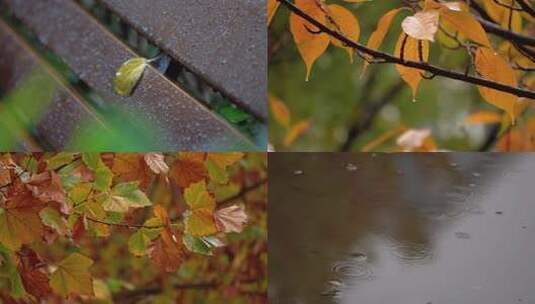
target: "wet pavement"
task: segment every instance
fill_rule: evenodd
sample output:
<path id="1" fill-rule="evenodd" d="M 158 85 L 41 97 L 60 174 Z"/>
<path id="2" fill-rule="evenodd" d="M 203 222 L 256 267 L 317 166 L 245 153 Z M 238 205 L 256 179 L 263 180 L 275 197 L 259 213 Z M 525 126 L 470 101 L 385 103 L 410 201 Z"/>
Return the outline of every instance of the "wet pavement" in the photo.
<path id="1" fill-rule="evenodd" d="M 478 304 L 535 303 L 535 202 L 533 192 L 535 184 L 535 155 L 521 154 L 384 154 L 276 153 L 269 156 L 270 185 L 269 194 L 269 253 L 270 303 L 284 303 L 445 304 L 470 303 Z"/>

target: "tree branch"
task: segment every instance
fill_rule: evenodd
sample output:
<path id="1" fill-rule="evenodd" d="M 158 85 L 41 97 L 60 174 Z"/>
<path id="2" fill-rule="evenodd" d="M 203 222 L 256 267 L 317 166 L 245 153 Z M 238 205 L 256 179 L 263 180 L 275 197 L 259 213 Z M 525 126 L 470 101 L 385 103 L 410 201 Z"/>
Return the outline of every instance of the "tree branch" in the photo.
<path id="1" fill-rule="evenodd" d="M 377 115 L 388 103 L 392 102 L 394 98 L 405 86 L 403 82 L 399 81 L 385 94 L 379 98 L 375 101 L 370 103 L 367 108 L 363 110 L 363 115 L 357 119 L 353 125 L 349 129 L 347 137 L 345 142 L 341 145 L 340 151 L 343 152 L 350 151 L 354 141 L 363 133 L 370 128 Z"/>
<path id="2" fill-rule="evenodd" d="M 534 9 L 524 0 L 516 0 L 524 12 L 525 12 L 531 16 L 535 18 L 535 9 Z"/>
<path id="3" fill-rule="evenodd" d="M 346 37 L 338 32 L 334 31 L 301 10 L 288 0 L 277 0 L 298 16 L 315 26 L 323 32 L 340 41 L 347 46 L 376 58 L 382 59 L 386 62 L 393 63 L 430 72 L 435 75 L 470 83 L 489 88 L 509 93 L 521 97 L 535 99 L 535 92 L 510 86 L 475 76 L 471 76 L 461 73 L 443 69 L 433 65 L 421 62 L 411 61 L 405 60 L 383 52 L 371 49 Z"/>

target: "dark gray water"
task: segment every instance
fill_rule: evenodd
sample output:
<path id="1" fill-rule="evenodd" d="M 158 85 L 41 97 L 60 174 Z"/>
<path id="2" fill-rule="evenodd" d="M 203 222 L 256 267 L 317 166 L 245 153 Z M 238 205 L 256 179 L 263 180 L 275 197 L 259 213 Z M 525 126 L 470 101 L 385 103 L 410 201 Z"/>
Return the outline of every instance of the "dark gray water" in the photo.
<path id="1" fill-rule="evenodd" d="M 519 154 L 391 154 L 277 153 L 269 155 L 269 253 L 270 303 L 411 304 L 469 304 L 535 303 L 535 155 Z"/>

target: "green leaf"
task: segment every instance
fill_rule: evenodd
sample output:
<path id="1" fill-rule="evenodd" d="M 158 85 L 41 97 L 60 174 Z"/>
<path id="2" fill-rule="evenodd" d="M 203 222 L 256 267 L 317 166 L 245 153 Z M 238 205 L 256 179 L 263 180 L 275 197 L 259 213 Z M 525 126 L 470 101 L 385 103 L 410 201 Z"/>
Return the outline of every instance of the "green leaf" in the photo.
<path id="1" fill-rule="evenodd" d="M 213 248 L 220 247 L 224 245 L 218 238 L 212 236 L 198 237 L 193 236 L 186 233 L 183 237 L 183 242 L 187 249 L 192 252 L 210 256 L 213 255 Z"/>
<path id="2" fill-rule="evenodd" d="M 117 94 L 124 96 L 130 96 L 133 92 L 134 89 L 140 80 L 148 64 L 148 59 L 137 57 L 139 58 L 133 58 L 123 63 L 117 72 L 114 79 L 113 84 L 114 89 Z"/>
<path id="3" fill-rule="evenodd" d="M 251 116 L 247 113 L 233 106 L 229 105 L 220 109 L 219 111 L 222 116 L 229 121 L 236 124 L 248 120 Z"/>
<path id="4" fill-rule="evenodd" d="M 50 285 L 55 292 L 64 297 L 65 297 L 71 294 L 80 295 L 93 295 L 93 284 L 91 275 L 88 268 L 93 264 L 93 260 L 85 256 L 78 253 L 73 253 L 59 263 L 57 270 L 50 276 Z"/>
<path id="5" fill-rule="evenodd" d="M 162 226 L 160 219 L 155 217 L 145 221 L 144 226 L 149 227 L 156 227 L 154 228 L 141 228 L 129 237 L 128 246 L 129 250 L 133 255 L 138 256 L 143 256 L 147 254 L 147 249 L 151 241 L 157 237 L 162 230 L 161 226 Z"/>
<path id="6" fill-rule="evenodd" d="M 129 182 L 127 183 L 121 183 L 114 186 L 108 199 L 103 202 L 103 207 L 106 211 L 121 212 L 127 212 L 130 207 L 135 208 L 144 207 L 152 205 L 152 204 L 146 195 L 142 191 L 138 189 L 138 182 Z"/>
<path id="7" fill-rule="evenodd" d="M 55 209 L 51 207 L 46 207 L 39 212 L 39 215 L 44 225 L 54 229 L 61 235 L 66 235 L 68 231 L 68 228 L 64 219 L 59 212 Z"/>
<path id="8" fill-rule="evenodd" d="M 228 173 L 227 173 L 226 169 L 219 166 L 213 161 L 209 159 L 206 162 L 206 164 L 207 170 L 212 181 L 216 182 L 220 184 L 224 184 L 228 183 L 229 179 Z"/>
<path id="9" fill-rule="evenodd" d="M 20 298 L 26 294 L 20 275 L 17 270 L 15 263 L 13 261 L 12 254 L 10 250 L 0 244 L 0 259 L 3 263 L 0 263 L 0 273 L 5 273 L 9 279 L 10 285 L 10 295 L 15 298 Z"/>
<path id="10" fill-rule="evenodd" d="M 61 167 L 70 163 L 74 160 L 75 153 L 71 153 L 61 152 L 56 154 L 52 157 L 46 160 L 47 164 L 47 169 L 50 170 L 55 170 Z"/>
<path id="11" fill-rule="evenodd" d="M 94 172 L 95 172 L 95 180 L 94 185 L 96 190 L 103 192 L 107 191 L 110 189 L 112 182 L 113 174 L 111 170 L 106 166 L 105 165 L 101 165 L 101 166 L 97 168 Z"/>
<path id="12" fill-rule="evenodd" d="M 85 163 L 87 167 L 94 171 L 98 169 L 99 167 L 103 165 L 100 155 L 100 153 L 83 153 L 82 155 L 82 159 L 84 163 Z"/>
<path id="13" fill-rule="evenodd" d="M 79 205 L 81 203 L 87 200 L 92 189 L 92 184 L 90 183 L 80 183 L 76 185 L 70 190 L 69 189 L 68 196 L 69 198 L 73 204 L 73 206 Z"/>

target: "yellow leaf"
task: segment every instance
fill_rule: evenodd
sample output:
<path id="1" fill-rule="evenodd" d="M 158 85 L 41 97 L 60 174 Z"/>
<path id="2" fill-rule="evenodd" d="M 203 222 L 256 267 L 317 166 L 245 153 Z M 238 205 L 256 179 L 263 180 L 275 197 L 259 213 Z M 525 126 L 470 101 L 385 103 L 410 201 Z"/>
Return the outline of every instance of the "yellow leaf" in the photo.
<path id="1" fill-rule="evenodd" d="M 500 0 L 501 5 L 492 0 L 493 1 L 483 1 L 484 7 L 489 16 L 495 21 L 500 24 L 503 29 L 509 29 L 509 20 L 511 16 L 512 18 L 510 23 L 511 25 L 511 30 L 518 32 L 522 32 L 522 17 L 521 12 L 513 10 L 512 14 L 510 13 L 510 9 L 505 6 L 515 6 L 514 0 Z"/>
<path id="2" fill-rule="evenodd" d="M 277 123 L 278 123 L 288 129 L 290 125 L 291 115 L 289 110 L 284 103 L 280 100 L 274 97 L 270 96 L 269 98 L 269 102 L 273 117 Z"/>
<path id="3" fill-rule="evenodd" d="M 393 9 L 388 12 L 380 18 L 376 29 L 371 35 L 368 41 L 367 46 L 368 48 L 376 50 L 380 47 L 389 29 L 394 18 L 401 9 Z M 369 64 L 366 60 L 364 63 L 362 74 L 364 74 Z"/>
<path id="4" fill-rule="evenodd" d="M 88 269 L 93 263 L 92 259 L 77 253 L 73 253 L 63 260 L 58 266 L 57 270 L 51 275 L 50 284 L 53 290 L 64 297 L 66 297 L 71 294 L 80 295 L 93 295 L 93 285 L 91 275 Z"/>
<path id="5" fill-rule="evenodd" d="M 315 26 L 309 23 L 300 17 L 292 13 L 290 16 L 290 30 L 299 52 L 306 65 L 306 80 L 308 81 L 314 62 L 325 52 L 329 45 L 330 39 L 329 35 L 322 33 L 315 33 L 319 30 Z M 324 13 L 315 1 L 307 0 L 296 0 L 294 4 L 311 17 L 325 25 L 326 17 Z"/>
<path id="6" fill-rule="evenodd" d="M 499 123 L 502 121 L 502 117 L 500 114 L 490 111 L 479 111 L 469 115 L 465 120 L 466 123 L 471 124 L 482 124 L 495 123 Z"/>
<path id="7" fill-rule="evenodd" d="M 439 8 L 440 12 L 440 17 L 444 21 L 456 31 L 474 42 L 487 47 L 491 47 L 490 41 L 484 29 L 474 16 L 469 12 L 463 11 L 462 7 L 443 5 L 438 3 L 433 0 L 428 0 L 425 7 L 429 9 L 434 8 Z"/>
<path id="8" fill-rule="evenodd" d="M 309 129 L 310 125 L 310 121 L 308 120 L 302 120 L 293 126 L 289 131 L 286 136 L 284 140 L 284 145 L 287 147 L 291 145 L 295 140 Z"/>
<path id="9" fill-rule="evenodd" d="M 123 96 L 127 96 L 131 95 L 134 89 L 140 80 L 148 64 L 148 60 L 144 58 L 132 58 L 121 65 L 115 76 L 113 84 L 114 89 L 116 93 Z"/>
<path id="10" fill-rule="evenodd" d="M 339 5 L 329 5 L 328 8 L 329 13 L 332 19 L 335 24 L 331 26 L 336 30 L 341 31 L 341 34 L 355 42 L 358 42 L 360 35 L 360 27 L 358 19 L 347 9 Z M 347 50 L 351 62 L 353 62 L 353 55 L 354 51 L 353 48 L 345 46 L 342 42 L 335 38 L 331 37 L 331 41 L 335 46 L 343 48 Z"/>
<path id="11" fill-rule="evenodd" d="M 429 42 L 417 40 L 402 33 L 399 38 L 396 46 L 395 53 L 396 56 L 401 57 L 405 60 L 416 61 L 427 61 L 429 56 Z M 413 100 L 415 100 L 420 82 L 422 79 L 421 70 L 400 65 L 395 65 L 402 79 L 412 88 Z M 401 54 L 402 50 L 404 54 Z"/>
<path id="12" fill-rule="evenodd" d="M 223 153 L 208 153 L 207 155 L 207 159 L 212 161 L 218 166 L 221 168 L 226 169 L 226 167 L 232 165 L 244 157 L 244 153 L 240 152 L 225 152 Z"/>
<path id="13" fill-rule="evenodd" d="M 269 25 L 271 22 L 280 4 L 281 3 L 276 0 L 268 0 L 267 5 L 267 18 L 268 16 L 267 24 Z"/>
<path id="14" fill-rule="evenodd" d="M 475 57 L 475 66 L 477 71 L 483 78 L 514 87 L 517 87 L 517 80 L 514 71 L 505 59 L 503 58 L 492 49 L 484 48 L 478 48 Z M 485 100 L 501 109 L 505 110 L 510 116 L 513 122 L 515 118 L 515 109 L 518 101 L 518 97 L 512 94 L 485 87 L 478 86 L 479 91 Z"/>
<path id="15" fill-rule="evenodd" d="M 217 232 L 217 229 L 214 217 L 214 209 L 204 208 L 200 208 L 191 211 L 185 218 L 185 233 L 190 234 L 194 236 L 204 236 L 214 234 Z"/>
<path id="16" fill-rule="evenodd" d="M 430 10 L 428 11 L 424 11 L 418 12 L 414 15 L 405 18 L 402 23 L 402 28 L 405 33 L 411 37 L 419 40 L 423 40 L 434 41 L 434 36 L 438 30 L 439 18 L 439 14 L 437 10 Z"/>

